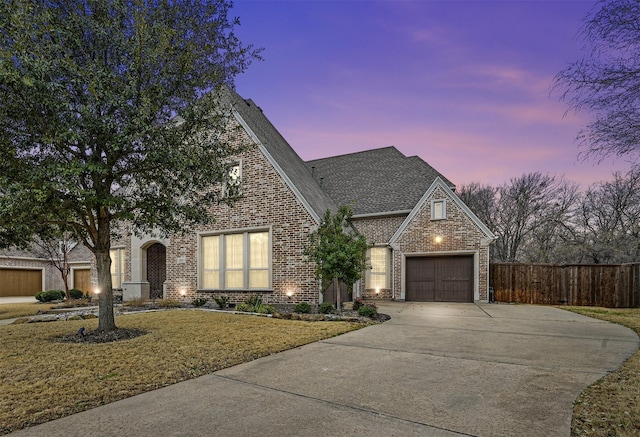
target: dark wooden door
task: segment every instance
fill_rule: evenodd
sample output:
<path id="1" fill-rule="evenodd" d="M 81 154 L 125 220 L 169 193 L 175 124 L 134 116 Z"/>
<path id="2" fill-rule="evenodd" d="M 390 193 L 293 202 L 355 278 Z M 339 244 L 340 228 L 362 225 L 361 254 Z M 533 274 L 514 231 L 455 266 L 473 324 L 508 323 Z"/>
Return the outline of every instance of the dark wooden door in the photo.
<path id="1" fill-rule="evenodd" d="M 159 243 L 155 243 L 147 248 L 147 280 L 149 283 L 151 299 L 163 299 L 163 286 L 166 279 L 166 247 Z"/>
<path id="2" fill-rule="evenodd" d="M 419 257 L 406 259 L 406 285 L 405 300 L 410 301 L 441 302 L 473 302 L 474 269 L 473 256 L 451 256 L 447 257 Z"/>

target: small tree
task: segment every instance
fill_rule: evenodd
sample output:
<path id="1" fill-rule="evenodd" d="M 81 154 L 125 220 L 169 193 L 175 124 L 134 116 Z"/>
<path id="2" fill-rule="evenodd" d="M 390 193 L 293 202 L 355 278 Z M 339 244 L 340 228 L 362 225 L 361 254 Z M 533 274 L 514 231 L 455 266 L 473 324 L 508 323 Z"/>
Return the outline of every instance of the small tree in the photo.
<path id="1" fill-rule="evenodd" d="M 365 270 L 369 267 L 367 261 L 367 251 L 371 246 L 366 241 L 365 237 L 358 232 L 351 224 L 352 209 L 348 206 L 341 206 L 334 215 L 328 209 L 318 228 L 309 235 L 309 244 L 305 249 L 305 254 L 309 260 L 315 262 L 315 276 L 321 281 L 323 292 L 333 283 L 337 291 L 336 308 L 340 311 L 341 305 L 340 298 L 339 283 L 344 282 L 350 287 L 363 276 Z"/>
<path id="2" fill-rule="evenodd" d="M 71 233 L 62 233 L 59 238 L 51 236 L 42 236 L 35 239 L 31 247 L 34 254 L 48 260 L 51 265 L 59 271 L 63 282 L 66 298 L 70 300 L 69 287 L 69 276 L 70 272 L 69 257 L 69 253 L 76 247 L 77 243 L 72 238 Z"/>

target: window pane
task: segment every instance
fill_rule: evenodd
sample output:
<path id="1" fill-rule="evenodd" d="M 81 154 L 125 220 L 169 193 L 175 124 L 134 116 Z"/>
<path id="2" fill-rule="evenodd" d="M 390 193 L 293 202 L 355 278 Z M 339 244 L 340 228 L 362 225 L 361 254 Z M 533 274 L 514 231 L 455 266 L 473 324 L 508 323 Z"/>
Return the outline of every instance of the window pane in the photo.
<path id="1" fill-rule="evenodd" d="M 225 237 L 226 252 L 225 257 L 225 265 L 226 269 L 243 269 L 243 234 L 226 235 Z"/>
<path id="2" fill-rule="evenodd" d="M 253 233 L 249 234 L 250 244 L 250 269 L 268 268 L 268 232 L 262 232 L 260 233 Z"/>
<path id="3" fill-rule="evenodd" d="M 110 268 L 111 274 L 112 288 L 121 288 L 122 282 L 123 262 L 122 249 L 111 249 L 110 252 L 111 265 Z"/>
<path id="4" fill-rule="evenodd" d="M 220 285 L 219 274 L 219 269 L 214 271 L 205 271 L 203 275 L 203 288 L 207 288 L 214 289 L 220 288 L 219 283 Z"/>
<path id="5" fill-rule="evenodd" d="M 371 271 L 373 273 L 386 273 L 387 267 L 387 248 L 372 248 L 370 254 L 370 259 L 372 268 Z"/>
<path id="6" fill-rule="evenodd" d="M 432 214 L 432 218 L 435 219 L 444 219 L 445 217 L 445 209 L 444 211 L 445 206 L 444 201 L 434 201 L 432 205 L 433 209 Z"/>
<path id="7" fill-rule="evenodd" d="M 243 270 L 235 271 L 237 270 L 228 271 L 228 269 L 225 273 L 225 277 L 226 281 L 225 288 L 243 288 Z"/>
<path id="8" fill-rule="evenodd" d="M 389 288 L 389 280 L 388 282 L 389 274 L 389 250 L 386 248 L 377 247 L 379 248 L 371 248 L 369 254 L 372 268 L 368 272 L 368 279 L 367 288 Z"/>
<path id="9" fill-rule="evenodd" d="M 268 288 L 269 284 L 268 270 L 252 270 L 250 273 L 250 288 Z"/>
<path id="10" fill-rule="evenodd" d="M 203 254 L 203 267 L 205 270 L 212 269 L 216 269 L 216 270 L 220 268 L 219 259 L 219 236 L 211 236 L 202 238 Z"/>

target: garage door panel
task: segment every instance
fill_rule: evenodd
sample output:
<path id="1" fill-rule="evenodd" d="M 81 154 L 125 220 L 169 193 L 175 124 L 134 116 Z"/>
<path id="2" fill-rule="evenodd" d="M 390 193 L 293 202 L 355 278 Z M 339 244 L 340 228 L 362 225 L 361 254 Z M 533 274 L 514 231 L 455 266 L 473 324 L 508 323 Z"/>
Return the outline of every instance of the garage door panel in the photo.
<path id="1" fill-rule="evenodd" d="M 33 296 L 42 290 L 42 270 L 38 269 L 0 269 L 0 296 L 4 297 L 9 296 Z"/>
<path id="2" fill-rule="evenodd" d="M 406 291 L 405 296 L 406 300 L 440 302 L 473 302 L 473 256 L 449 256 L 447 257 L 424 257 L 406 258 Z"/>

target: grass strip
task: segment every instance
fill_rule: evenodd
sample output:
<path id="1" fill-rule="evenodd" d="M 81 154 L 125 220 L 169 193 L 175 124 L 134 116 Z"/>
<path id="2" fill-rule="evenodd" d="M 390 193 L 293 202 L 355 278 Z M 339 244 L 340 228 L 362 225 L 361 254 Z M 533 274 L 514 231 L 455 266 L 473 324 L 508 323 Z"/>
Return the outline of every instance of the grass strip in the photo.
<path id="1" fill-rule="evenodd" d="M 607 375 L 596 382 L 580 394 L 574 403 L 572 422 L 572 436 L 640 436 L 640 350 L 633 354 L 618 370 Z M 593 307 L 559 307 L 579 314 L 623 325 L 633 330 L 640 336 L 640 308 L 622 309 L 616 309 Z"/>

